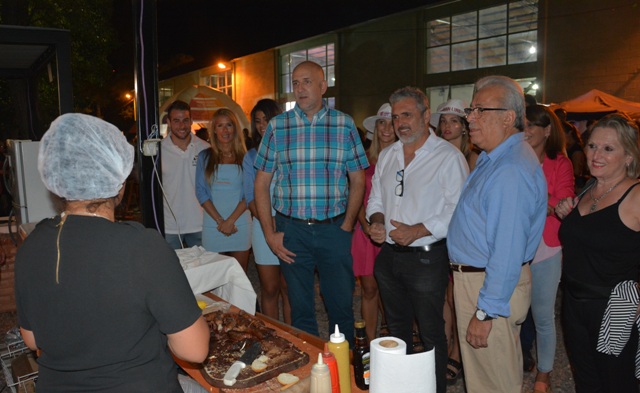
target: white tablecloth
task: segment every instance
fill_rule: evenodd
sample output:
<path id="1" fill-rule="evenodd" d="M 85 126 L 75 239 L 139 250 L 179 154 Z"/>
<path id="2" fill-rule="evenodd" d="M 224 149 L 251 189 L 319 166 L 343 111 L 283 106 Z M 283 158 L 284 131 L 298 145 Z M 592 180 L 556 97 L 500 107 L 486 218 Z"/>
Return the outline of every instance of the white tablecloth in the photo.
<path id="1" fill-rule="evenodd" d="M 208 252 L 204 248 L 196 246 L 191 248 L 176 251 L 194 294 L 199 294 L 211 291 L 216 295 L 250 314 L 255 314 L 256 294 L 247 276 L 238 262 L 234 258 L 213 252 Z"/>

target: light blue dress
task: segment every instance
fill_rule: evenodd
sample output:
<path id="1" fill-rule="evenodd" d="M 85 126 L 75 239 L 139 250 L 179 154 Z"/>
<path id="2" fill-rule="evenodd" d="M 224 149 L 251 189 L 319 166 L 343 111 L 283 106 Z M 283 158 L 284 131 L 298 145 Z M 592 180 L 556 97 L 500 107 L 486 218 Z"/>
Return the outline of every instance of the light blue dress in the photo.
<path id="1" fill-rule="evenodd" d="M 210 185 L 206 180 L 204 169 L 209 157 L 209 150 L 204 150 L 200 155 L 196 172 L 196 194 L 201 205 L 209 199 L 223 218 L 229 217 L 235 209 L 240 201 L 244 199 L 242 167 L 234 164 L 219 164 Z M 207 251 L 220 252 L 243 251 L 248 250 L 251 246 L 252 222 L 248 208 L 235 222 L 238 231 L 230 236 L 226 236 L 217 230 L 218 224 L 205 212 L 203 221 L 202 244 Z"/>
<path id="2" fill-rule="evenodd" d="M 279 260 L 273 253 L 267 243 L 260 223 L 258 219 L 254 217 L 253 222 L 252 237 L 251 241 L 256 264 L 261 265 L 279 265 Z M 254 200 L 254 184 L 256 175 L 256 171 L 253 165 L 257 153 L 255 149 L 250 149 L 245 155 L 243 163 L 244 189 L 244 193 L 247 204 Z M 273 190 L 275 183 L 273 180 L 270 186 L 270 195 L 273 196 Z M 275 211 L 272 207 L 272 215 L 275 215 Z"/>

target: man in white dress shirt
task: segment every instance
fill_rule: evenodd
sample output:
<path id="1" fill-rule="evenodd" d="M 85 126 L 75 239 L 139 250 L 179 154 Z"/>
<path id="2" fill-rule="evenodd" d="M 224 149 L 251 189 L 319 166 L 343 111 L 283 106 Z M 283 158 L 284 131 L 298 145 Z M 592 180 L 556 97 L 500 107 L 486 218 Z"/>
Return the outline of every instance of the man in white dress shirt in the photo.
<path id="1" fill-rule="evenodd" d="M 180 249 L 184 246 L 191 247 L 202 244 L 203 211 L 195 195 L 195 173 L 197 165 L 198 153 L 210 147 L 208 143 L 194 135 L 191 131 L 192 122 L 190 106 L 185 102 L 177 100 L 167 108 L 169 135 L 161 142 L 162 152 L 162 182 L 165 195 L 164 202 L 164 214 L 165 238 L 173 249 Z"/>
<path id="2" fill-rule="evenodd" d="M 366 212 L 371 225 L 371 240 L 382 244 L 382 249 L 376 260 L 374 273 L 378 283 L 390 334 L 407 342 L 407 352 L 412 353 L 412 321 L 417 320 L 421 338 L 428 350 L 435 346 L 437 392 L 444 393 L 446 389 L 447 346 L 444 328 L 443 311 L 449 272 L 449 260 L 446 245 L 447 229 L 469 170 L 464 156 L 453 145 L 438 137 L 428 129 L 430 114 L 427 97 L 418 88 L 406 87 L 394 92 L 390 98 L 393 126 L 399 140 L 380 153 L 372 183 L 372 188 Z"/>

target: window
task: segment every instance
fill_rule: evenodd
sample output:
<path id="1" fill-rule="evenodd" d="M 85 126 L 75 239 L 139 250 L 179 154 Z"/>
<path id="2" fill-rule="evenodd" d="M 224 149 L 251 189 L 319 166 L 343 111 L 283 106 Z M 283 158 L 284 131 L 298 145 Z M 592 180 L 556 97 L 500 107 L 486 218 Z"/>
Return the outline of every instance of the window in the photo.
<path id="1" fill-rule="evenodd" d="M 204 84 L 209 86 L 222 92 L 233 98 L 233 70 L 227 70 L 216 74 L 210 75 L 204 78 Z"/>
<path id="2" fill-rule="evenodd" d="M 448 17 L 431 20 L 426 23 L 426 66 L 428 74 L 448 72 L 531 62 L 536 62 L 538 4 L 538 0 L 520 0 L 497 6 Z"/>
<path id="3" fill-rule="evenodd" d="M 465 84 L 467 85 L 445 86 L 439 86 L 428 88 L 426 92 L 430 104 L 431 112 L 434 113 L 439 105 L 451 99 L 459 99 L 469 104 L 473 93 L 473 84 Z"/>
<path id="4" fill-rule="evenodd" d="M 171 87 L 160 87 L 159 90 L 159 102 L 163 103 L 172 96 L 173 96 L 173 88 Z"/>
<path id="5" fill-rule="evenodd" d="M 426 93 L 429 100 L 431 110 L 433 114 L 439 105 L 451 99 L 461 99 L 469 105 L 472 98 L 474 84 L 465 84 L 463 85 L 438 86 L 427 88 Z M 525 94 L 531 94 L 535 96 L 537 91 L 536 77 L 530 77 L 528 78 L 516 79 L 523 89 Z"/>
<path id="6" fill-rule="evenodd" d="M 280 59 L 280 93 L 292 93 L 291 76 L 294 68 L 299 64 L 307 60 L 315 62 L 322 66 L 324 70 L 326 79 L 329 87 L 334 87 L 336 82 L 335 73 L 335 45 L 330 43 L 312 48 L 299 50 L 282 55 Z"/>

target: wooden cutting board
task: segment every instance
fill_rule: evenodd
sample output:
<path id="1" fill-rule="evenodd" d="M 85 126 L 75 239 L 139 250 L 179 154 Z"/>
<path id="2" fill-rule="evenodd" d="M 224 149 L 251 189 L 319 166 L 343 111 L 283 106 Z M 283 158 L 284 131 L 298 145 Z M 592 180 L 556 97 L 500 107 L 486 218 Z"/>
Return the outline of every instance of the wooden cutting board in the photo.
<path id="1" fill-rule="evenodd" d="M 292 343 L 298 348 L 307 354 L 312 361 L 290 372 L 301 379 L 299 387 L 303 387 L 303 383 L 310 375 L 312 366 L 316 360 L 324 341 L 320 338 L 298 330 L 277 320 L 273 320 L 261 314 L 258 318 L 264 322 L 267 327 L 274 329 L 277 335 Z M 283 386 L 277 382 L 275 377 L 252 387 L 239 389 L 226 387 L 220 388 L 213 386 L 204 379 L 200 370 L 202 365 L 190 363 L 174 357 L 175 361 L 194 379 L 209 392 L 214 393 L 286 393 L 290 391 L 289 389 L 282 391 Z M 356 387 L 352 374 L 352 385 L 351 389 L 352 393 L 359 392 L 364 392 Z M 208 292 L 206 296 L 218 301 L 223 300 Z M 237 307 L 230 305 L 232 310 L 238 311 Z M 308 389 L 301 389 L 308 392 Z M 298 387 L 297 384 L 293 387 Z"/>
<path id="2" fill-rule="evenodd" d="M 250 365 L 244 368 L 236 378 L 236 383 L 231 387 L 235 390 L 241 388 L 248 388 L 264 382 L 270 379 L 275 378 L 281 373 L 295 370 L 309 362 L 309 355 L 284 338 L 275 335 L 261 340 L 262 353 L 268 357 L 267 363 L 267 368 L 261 372 L 256 372 L 251 369 Z M 224 374 L 228 368 L 233 363 L 234 359 L 230 359 L 222 363 L 218 372 L 210 373 L 204 368 L 200 370 L 205 380 L 213 386 L 224 389 L 231 388 L 224 384 L 223 380 Z M 237 352 L 236 358 L 240 356 L 242 352 Z"/>
<path id="3" fill-rule="evenodd" d="M 209 354 L 200 370 L 203 377 L 208 384 L 221 389 L 230 389 L 224 383 L 224 375 L 234 362 L 240 358 L 246 348 L 255 342 L 259 342 L 261 347 L 261 354 L 265 356 L 267 368 L 260 372 L 255 372 L 248 364 L 239 374 L 236 378 L 236 382 L 231 388 L 235 390 L 254 386 L 276 377 L 283 372 L 289 372 L 309 363 L 309 355 L 287 339 L 278 335 L 276 329 L 270 327 L 254 316 L 238 310 L 232 310 L 226 311 L 220 310 L 205 315 L 211 334 Z"/>
<path id="4" fill-rule="evenodd" d="M 197 381 L 208 391 L 212 393 L 279 393 L 283 387 L 274 377 L 252 387 L 244 388 L 233 388 L 227 387 L 223 388 L 219 388 L 212 385 L 203 377 L 201 370 L 202 366 L 198 364 L 194 364 L 175 358 L 174 358 L 179 365 L 193 378 Z M 282 337 L 293 343 L 310 357 L 316 359 L 320 350 L 308 342 L 304 341 L 285 331 L 278 330 L 277 334 Z M 296 369 L 289 372 L 297 376 L 302 379 L 310 376 L 312 361 Z"/>

